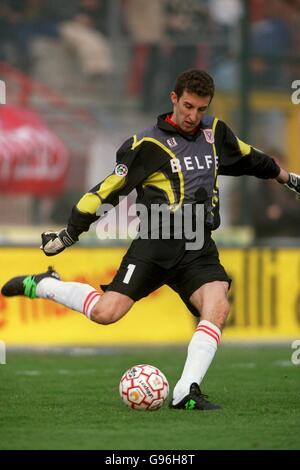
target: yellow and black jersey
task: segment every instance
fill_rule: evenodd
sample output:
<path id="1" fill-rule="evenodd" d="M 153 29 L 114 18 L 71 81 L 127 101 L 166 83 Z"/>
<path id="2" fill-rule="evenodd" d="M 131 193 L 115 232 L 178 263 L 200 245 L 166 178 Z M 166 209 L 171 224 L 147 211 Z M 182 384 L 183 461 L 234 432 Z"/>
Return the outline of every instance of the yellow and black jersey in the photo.
<path id="1" fill-rule="evenodd" d="M 157 124 L 125 141 L 117 152 L 116 165 L 113 173 L 86 193 L 73 208 L 68 227 L 69 232 L 75 236 L 89 229 L 90 224 L 98 218 L 97 213 L 103 204 L 118 205 L 120 197 L 128 195 L 135 188 L 137 192 L 137 202 L 149 207 L 153 204 L 167 204 L 172 212 L 187 204 L 202 203 L 205 207 L 205 224 L 210 231 L 215 229 L 220 225 L 219 204 L 218 175 L 229 175 L 233 176 L 252 175 L 261 178 L 275 178 L 279 175 L 280 169 L 273 159 L 237 138 L 226 124 L 215 117 L 207 116 L 203 119 L 196 133 L 192 135 L 184 133 L 165 120 L 167 115 L 158 116 Z"/>

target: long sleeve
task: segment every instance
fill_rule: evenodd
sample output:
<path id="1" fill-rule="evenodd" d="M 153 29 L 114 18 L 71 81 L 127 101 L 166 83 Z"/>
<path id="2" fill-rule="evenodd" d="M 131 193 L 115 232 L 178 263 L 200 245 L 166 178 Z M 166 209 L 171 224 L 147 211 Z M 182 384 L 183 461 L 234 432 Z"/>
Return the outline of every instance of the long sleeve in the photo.
<path id="1" fill-rule="evenodd" d="M 114 207 L 118 205 L 121 196 L 126 196 L 135 188 L 139 185 L 151 174 L 156 171 L 169 160 L 169 156 L 162 150 L 160 146 L 151 141 L 137 140 L 136 135 L 133 138 L 127 139 L 117 152 L 116 159 L 116 165 L 113 173 L 108 176 L 85 194 L 73 208 L 68 223 L 68 231 L 70 235 L 77 238 L 83 232 L 89 230 L 90 225 L 98 219 L 101 208 L 104 204 L 109 204 Z"/>
<path id="2" fill-rule="evenodd" d="M 216 132 L 216 149 L 219 160 L 219 169 L 218 174 L 223 175 L 234 176 L 249 175 L 264 179 L 275 178 L 279 175 L 280 168 L 272 158 L 264 153 L 249 145 L 240 140 L 224 122 L 218 121 Z"/>
<path id="3" fill-rule="evenodd" d="M 102 181 L 85 193 L 73 208 L 68 223 L 68 230 L 70 234 L 77 237 L 83 232 L 89 230 L 90 225 L 98 219 L 100 209 L 103 204 L 108 204 L 115 206 L 118 204 L 120 196 L 125 196 L 129 194 L 139 182 L 143 180 L 145 176 L 143 167 L 136 158 L 141 149 L 132 150 L 133 139 L 132 138 L 125 141 L 116 154 L 116 165 L 114 171 Z"/>

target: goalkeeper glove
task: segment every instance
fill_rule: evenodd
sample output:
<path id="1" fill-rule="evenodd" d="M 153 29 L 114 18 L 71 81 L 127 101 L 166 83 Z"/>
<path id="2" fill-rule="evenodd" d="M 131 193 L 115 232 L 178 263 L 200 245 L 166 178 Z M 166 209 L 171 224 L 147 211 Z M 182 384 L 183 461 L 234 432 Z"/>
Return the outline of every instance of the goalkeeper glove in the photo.
<path id="1" fill-rule="evenodd" d="M 294 173 L 289 173 L 289 180 L 285 185 L 287 188 L 295 192 L 299 195 L 300 195 L 300 175 L 298 175 Z"/>
<path id="2" fill-rule="evenodd" d="M 52 231 L 42 233 L 41 237 L 42 239 L 42 243 L 41 248 L 47 256 L 53 256 L 62 252 L 65 248 L 70 246 L 77 242 L 79 238 L 71 237 L 67 230 L 65 228 L 57 232 L 50 232 Z"/>

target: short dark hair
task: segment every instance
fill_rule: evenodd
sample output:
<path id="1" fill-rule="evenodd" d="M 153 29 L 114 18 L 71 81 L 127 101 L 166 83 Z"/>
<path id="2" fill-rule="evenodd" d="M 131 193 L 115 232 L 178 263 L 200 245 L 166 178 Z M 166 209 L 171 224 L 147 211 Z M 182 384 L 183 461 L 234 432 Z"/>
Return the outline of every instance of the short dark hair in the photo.
<path id="1" fill-rule="evenodd" d="M 215 90 L 214 80 L 207 72 L 200 70 L 196 69 L 192 69 L 184 72 L 178 77 L 175 84 L 174 91 L 179 99 L 182 96 L 185 90 L 189 92 L 197 95 L 202 97 L 206 96 L 210 96 L 212 100 Z"/>

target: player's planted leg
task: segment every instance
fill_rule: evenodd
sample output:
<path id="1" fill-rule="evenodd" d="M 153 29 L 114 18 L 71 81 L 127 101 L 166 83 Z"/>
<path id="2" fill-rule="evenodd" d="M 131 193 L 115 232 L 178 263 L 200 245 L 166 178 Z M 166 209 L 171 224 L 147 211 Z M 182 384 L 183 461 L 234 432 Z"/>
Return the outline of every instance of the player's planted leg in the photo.
<path id="1" fill-rule="evenodd" d="M 222 407 L 207 400 L 208 397 L 202 393 L 198 384 L 196 383 L 191 383 L 189 394 L 184 397 L 180 402 L 175 405 L 171 402 L 169 406 L 174 409 L 197 410 L 212 410 L 219 409 Z"/>
<path id="2" fill-rule="evenodd" d="M 221 338 L 221 329 L 229 313 L 229 305 L 226 295 L 228 287 L 228 283 L 224 283 L 219 281 L 215 281 L 204 285 L 192 294 L 190 299 L 201 315 L 202 320 L 198 324 L 189 344 L 187 357 L 182 374 L 173 391 L 173 398 L 170 407 L 175 408 L 206 410 L 221 408 L 220 406 L 210 403 L 200 390 L 199 386 L 212 362 Z M 193 407 L 188 405 L 193 402 L 195 402 Z M 197 401 L 195 397 L 198 397 Z"/>

